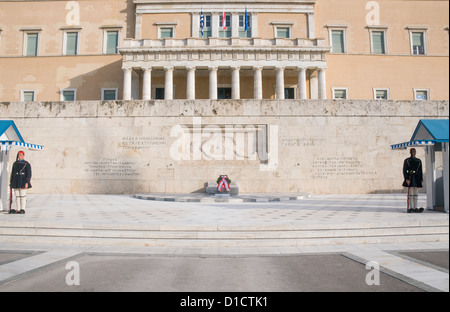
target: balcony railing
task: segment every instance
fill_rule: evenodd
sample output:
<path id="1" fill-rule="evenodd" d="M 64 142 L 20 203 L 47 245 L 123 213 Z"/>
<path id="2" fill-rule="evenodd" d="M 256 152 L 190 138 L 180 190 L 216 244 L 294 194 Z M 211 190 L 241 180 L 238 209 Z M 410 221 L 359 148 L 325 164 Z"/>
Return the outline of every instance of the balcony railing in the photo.
<path id="1" fill-rule="evenodd" d="M 310 50 L 329 50 L 330 48 L 325 45 L 325 39 L 309 39 L 297 38 L 293 39 L 277 38 L 272 39 L 250 38 L 190 38 L 180 39 L 166 38 L 164 39 L 144 39 L 140 40 L 132 39 L 125 39 L 123 46 L 119 47 L 119 51 L 137 51 L 158 48 L 172 48 L 195 49 L 233 48 L 252 48 L 256 49 L 263 48 L 304 48 Z"/>

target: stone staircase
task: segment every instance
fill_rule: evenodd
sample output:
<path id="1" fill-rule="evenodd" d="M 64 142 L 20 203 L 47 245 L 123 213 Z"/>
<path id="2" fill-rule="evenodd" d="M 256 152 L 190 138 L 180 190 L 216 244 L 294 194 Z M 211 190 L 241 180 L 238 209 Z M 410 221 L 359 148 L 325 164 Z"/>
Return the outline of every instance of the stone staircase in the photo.
<path id="1" fill-rule="evenodd" d="M 443 220 L 411 220 L 392 222 L 387 225 L 363 223 L 348 223 L 342 224 L 320 223 L 273 225 L 262 226 L 238 225 L 174 225 L 128 224 L 77 224 L 42 222 L 22 222 L 18 220 L 0 220 L 0 243 L 56 244 L 69 245 L 135 246 L 195 247 L 278 247 L 347 244 L 397 243 L 412 242 L 432 242 L 449 240 L 449 223 L 447 218 Z"/>

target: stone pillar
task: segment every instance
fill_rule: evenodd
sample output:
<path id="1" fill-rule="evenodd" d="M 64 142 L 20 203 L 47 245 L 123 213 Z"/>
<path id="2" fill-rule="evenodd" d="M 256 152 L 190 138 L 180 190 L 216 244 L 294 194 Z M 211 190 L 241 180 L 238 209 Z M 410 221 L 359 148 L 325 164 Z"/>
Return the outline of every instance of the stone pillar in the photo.
<path id="1" fill-rule="evenodd" d="M 173 74 L 174 68 L 172 67 L 166 67 L 165 69 L 164 67 L 165 73 L 165 100 L 172 100 L 173 98 Z"/>
<path id="2" fill-rule="evenodd" d="M 240 99 L 240 67 L 233 67 L 232 70 L 232 99 Z"/>
<path id="3" fill-rule="evenodd" d="M 325 72 L 325 68 L 319 68 L 318 71 L 318 93 L 319 99 L 326 99 L 326 81 Z"/>
<path id="4" fill-rule="evenodd" d="M 435 151 L 434 146 L 425 146 L 425 167 L 426 173 L 425 178 L 427 197 L 427 209 L 434 209 L 436 196 L 436 179 L 435 156 Z"/>
<path id="5" fill-rule="evenodd" d="M 301 67 L 299 67 L 298 70 L 298 83 L 299 95 L 299 99 L 307 99 L 306 79 L 306 69 Z"/>
<path id="6" fill-rule="evenodd" d="M 281 99 L 285 99 L 284 77 L 284 72 L 285 68 L 283 67 L 277 67 L 276 70 L 276 99 L 283 100 Z"/>
<path id="7" fill-rule="evenodd" d="M 211 25 L 212 37 L 214 38 L 218 38 L 219 36 L 219 19 L 220 17 L 218 12 L 213 12 L 211 16 Z"/>
<path id="8" fill-rule="evenodd" d="M 151 100 L 151 77 L 152 69 L 150 68 L 144 68 L 143 79 L 143 100 Z"/>
<path id="9" fill-rule="evenodd" d="M 209 99 L 213 100 L 217 100 L 218 99 L 217 86 L 218 88 L 217 82 L 218 68 L 216 67 L 209 67 Z"/>
<path id="10" fill-rule="evenodd" d="M 0 205 L 0 211 L 8 211 L 9 207 L 9 201 L 8 186 L 10 181 L 9 180 L 8 170 L 9 154 L 11 150 L 7 147 L 4 149 L 0 149 Z"/>
<path id="11" fill-rule="evenodd" d="M 187 85 L 186 98 L 189 100 L 194 100 L 195 98 L 195 74 L 196 68 L 194 67 L 187 67 Z"/>
<path id="12" fill-rule="evenodd" d="M 447 142 L 443 142 L 442 145 L 442 150 L 443 172 L 443 181 L 444 203 L 444 209 L 446 213 L 449 213 L 449 210 L 450 198 L 448 190 L 450 186 L 449 177 L 449 143 Z"/>
<path id="13" fill-rule="evenodd" d="M 234 38 L 238 38 L 239 36 L 239 13 L 237 13 L 233 12 L 232 14 L 231 12 L 231 19 L 232 37 Z"/>
<path id="14" fill-rule="evenodd" d="M 263 68 L 261 67 L 255 67 L 253 68 L 254 72 L 254 99 L 263 99 L 263 95 L 262 78 L 262 72 Z"/>
<path id="15" fill-rule="evenodd" d="M 251 13 L 247 13 L 251 15 L 251 22 L 252 38 L 257 38 L 258 36 L 258 14 L 257 12 L 253 12 Z"/>
<path id="16" fill-rule="evenodd" d="M 315 30 L 314 26 L 315 24 L 314 17 L 314 13 L 309 13 L 308 15 L 307 13 L 308 31 L 308 39 L 315 39 Z"/>
<path id="17" fill-rule="evenodd" d="M 313 99 L 317 99 L 319 98 L 318 93 L 318 74 L 317 70 L 313 69 L 315 70 L 310 70 L 310 98 Z"/>
<path id="18" fill-rule="evenodd" d="M 123 94 L 123 100 L 131 100 L 131 87 L 132 73 L 132 69 L 130 68 L 123 68 L 124 74 Z"/>
<path id="19" fill-rule="evenodd" d="M 200 26 L 200 12 L 193 12 L 195 13 L 191 13 L 191 21 L 192 25 L 191 30 L 192 31 L 191 36 L 193 38 L 199 38 Z"/>

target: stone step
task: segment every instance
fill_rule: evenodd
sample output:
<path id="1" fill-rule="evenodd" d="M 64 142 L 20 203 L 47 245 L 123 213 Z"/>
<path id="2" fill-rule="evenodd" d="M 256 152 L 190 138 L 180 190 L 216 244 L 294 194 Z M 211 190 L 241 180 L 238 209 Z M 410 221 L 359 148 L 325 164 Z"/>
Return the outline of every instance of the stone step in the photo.
<path id="1" fill-rule="evenodd" d="M 217 225 L 213 226 L 203 225 L 159 225 L 137 224 L 73 224 L 20 222 L 16 221 L 0 222 L 0 242 L 43 243 L 51 243 L 79 245 L 128 245 L 151 246 L 189 246 L 193 247 L 226 246 L 292 246 L 322 244 L 383 243 L 422 241 L 448 241 L 449 237 L 448 220 L 436 220 L 434 221 L 414 221 L 396 222 L 382 226 L 373 224 L 320 224 L 259 226 L 237 225 Z"/>
<path id="2" fill-rule="evenodd" d="M 82 246 L 86 245 L 109 246 L 139 246 L 146 247 L 150 246 L 159 247 L 260 247 L 278 247 L 301 246 L 338 245 L 365 244 L 380 244 L 397 243 L 420 242 L 448 242 L 448 234 L 431 234 L 429 235 L 412 235 L 390 236 L 354 237 L 311 238 L 295 239 L 251 239 L 225 240 L 185 239 L 150 239 L 128 238 L 72 237 L 25 236 L 15 235 L 0 236 L 0 243 L 48 244 L 69 245 Z"/>
<path id="3" fill-rule="evenodd" d="M 154 239 L 218 239 L 222 240 L 231 239 L 281 239 L 314 238 L 351 237 L 386 236 L 409 235 L 448 234 L 449 232 L 448 227 L 440 226 L 432 227 L 411 227 L 389 228 L 355 229 L 331 229 L 309 230 L 296 230 L 286 231 L 282 230 L 248 231 L 236 230 L 238 231 L 191 231 L 169 230 L 144 230 L 122 229 L 109 230 L 101 229 L 49 228 L 28 228 L 6 227 L 0 228 L 0 235 L 46 236 L 74 237 L 107 238 L 131 238 Z"/>

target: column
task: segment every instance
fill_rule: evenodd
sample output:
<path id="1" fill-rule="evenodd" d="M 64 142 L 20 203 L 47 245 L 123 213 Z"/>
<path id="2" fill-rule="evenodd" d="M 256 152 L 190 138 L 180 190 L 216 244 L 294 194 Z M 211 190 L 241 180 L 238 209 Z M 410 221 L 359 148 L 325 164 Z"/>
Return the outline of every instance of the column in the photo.
<path id="1" fill-rule="evenodd" d="M 307 99 L 306 79 L 306 68 L 299 67 L 298 70 L 298 83 L 299 95 L 299 99 Z"/>
<path id="2" fill-rule="evenodd" d="M 219 13 L 217 12 L 213 12 L 211 16 L 212 22 L 211 20 L 212 36 L 214 38 L 218 38 L 219 36 Z"/>
<path id="3" fill-rule="evenodd" d="M 187 85 L 186 98 L 189 100 L 194 100 L 195 98 L 195 74 L 196 68 L 194 67 L 187 67 Z"/>
<path id="4" fill-rule="evenodd" d="M 326 99 L 326 81 L 325 72 L 325 68 L 319 68 L 318 71 L 318 79 L 319 79 L 318 83 L 319 83 L 318 87 L 318 91 L 319 99 Z"/>
<path id="5" fill-rule="evenodd" d="M 144 68 L 143 79 L 143 92 L 142 97 L 143 95 L 143 100 L 151 100 L 151 77 L 152 69 L 150 68 Z"/>
<path id="6" fill-rule="evenodd" d="M 216 67 L 209 67 L 209 99 L 212 100 L 216 100 L 218 99 L 217 86 L 218 88 L 217 82 L 218 68 Z"/>
<path id="7" fill-rule="evenodd" d="M 315 24 L 314 17 L 314 13 L 309 13 L 308 15 L 307 13 L 308 31 L 308 39 L 314 39 L 315 37 L 315 30 L 314 26 Z"/>
<path id="8" fill-rule="evenodd" d="M 123 94 L 123 100 L 131 100 L 131 87 L 132 69 L 130 68 L 123 68 L 124 74 Z"/>
<path id="9" fill-rule="evenodd" d="M 192 29 L 191 37 L 194 38 L 199 38 L 200 26 L 200 12 L 193 12 L 195 13 L 191 13 L 192 18 L 191 19 L 192 27 L 191 31 Z"/>
<path id="10" fill-rule="evenodd" d="M 283 67 L 276 67 L 276 99 L 282 100 L 285 99 L 284 77 L 284 72 L 285 68 Z"/>
<path id="11" fill-rule="evenodd" d="M 141 39 L 141 35 L 142 21 L 142 14 L 138 13 L 136 14 L 135 27 L 135 39 Z"/>
<path id="12" fill-rule="evenodd" d="M 263 99 L 262 79 L 262 72 L 263 68 L 261 67 L 253 67 L 254 73 L 254 99 Z"/>
<path id="13" fill-rule="evenodd" d="M 444 203 L 444 208 L 445 212 L 449 213 L 449 207 L 450 199 L 448 190 L 450 186 L 449 179 L 449 143 L 447 142 L 443 142 L 442 145 L 442 151 L 443 173 L 443 181 Z"/>
<path id="14" fill-rule="evenodd" d="M 310 69 L 310 98 L 313 99 L 317 99 L 319 98 L 318 93 L 318 71 L 315 69 Z"/>
<path id="15" fill-rule="evenodd" d="M 234 38 L 238 38 L 239 36 L 239 13 L 234 12 L 232 13 L 231 14 L 231 19 L 232 37 Z"/>
<path id="16" fill-rule="evenodd" d="M 427 209 L 434 209 L 436 196 L 436 180 L 435 157 L 435 151 L 434 146 L 425 146 L 425 168 L 426 172 L 425 181 L 427 186 L 426 190 L 427 196 Z"/>
<path id="17" fill-rule="evenodd" d="M 232 67 L 232 99 L 240 99 L 240 67 Z"/>
<path id="18" fill-rule="evenodd" d="M 165 100 L 172 100 L 173 98 L 173 74 L 174 68 L 172 67 L 166 67 L 165 69 L 164 67 L 165 73 Z"/>
<path id="19" fill-rule="evenodd" d="M 252 38 L 257 38 L 258 36 L 258 14 L 257 12 L 253 12 L 248 14 L 252 15 L 251 16 L 251 22 Z"/>
<path id="20" fill-rule="evenodd" d="M 9 198 L 8 189 L 9 182 L 8 167 L 10 148 L 8 151 L 8 147 L 4 147 L 4 149 L 0 148 L 0 204 L 0 211 L 8 211 Z"/>

